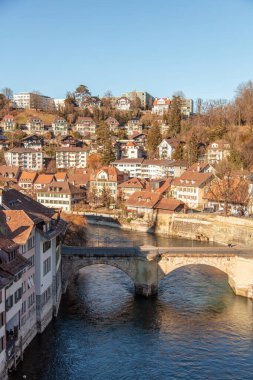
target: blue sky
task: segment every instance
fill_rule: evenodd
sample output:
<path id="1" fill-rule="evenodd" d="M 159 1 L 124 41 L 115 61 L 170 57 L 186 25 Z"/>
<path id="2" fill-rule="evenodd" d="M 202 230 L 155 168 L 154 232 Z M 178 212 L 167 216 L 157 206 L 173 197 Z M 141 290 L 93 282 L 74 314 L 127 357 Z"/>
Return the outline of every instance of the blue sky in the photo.
<path id="1" fill-rule="evenodd" d="M 0 0 L 1 49 L 0 58 L 0 89 L 7 86 L 12 88 L 14 92 L 38 90 L 44 94 L 54 97 L 64 97 L 67 90 L 73 90 L 81 83 L 86 84 L 94 95 L 103 95 L 109 88 L 115 96 L 129 90 L 145 90 L 156 96 L 170 96 L 176 91 L 183 91 L 187 97 L 208 99 L 215 98 L 232 98 L 237 85 L 253 78 L 253 0 L 123 0 Z"/>

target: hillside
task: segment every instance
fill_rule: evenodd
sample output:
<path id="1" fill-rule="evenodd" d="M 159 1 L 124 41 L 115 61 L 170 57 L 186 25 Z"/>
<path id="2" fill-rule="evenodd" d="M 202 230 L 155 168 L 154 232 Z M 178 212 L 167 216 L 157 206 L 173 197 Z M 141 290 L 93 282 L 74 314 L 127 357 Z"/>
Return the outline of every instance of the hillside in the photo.
<path id="1" fill-rule="evenodd" d="M 45 124 L 51 124 L 57 115 L 54 113 L 49 113 L 41 111 L 37 111 L 32 109 L 30 110 L 16 110 L 11 112 L 11 113 L 15 118 L 18 124 L 25 124 L 27 120 L 30 116 L 34 116 L 40 118 L 44 123 Z"/>

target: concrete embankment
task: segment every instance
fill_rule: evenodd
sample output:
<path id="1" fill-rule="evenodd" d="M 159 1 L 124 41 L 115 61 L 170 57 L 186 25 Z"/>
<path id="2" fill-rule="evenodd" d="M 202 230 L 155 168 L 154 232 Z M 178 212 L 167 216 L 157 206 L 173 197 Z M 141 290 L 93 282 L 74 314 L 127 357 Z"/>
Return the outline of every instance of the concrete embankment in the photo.
<path id="1" fill-rule="evenodd" d="M 107 215 L 92 217 L 88 215 L 88 222 L 92 224 L 98 224 L 130 230 L 155 233 L 159 235 L 181 237 L 197 240 L 212 241 L 223 244 L 227 244 L 229 243 L 244 246 L 253 246 L 253 219 L 245 218 L 227 217 L 211 214 L 204 214 L 200 213 L 196 214 L 167 214 L 158 214 L 152 227 L 144 222 L 132 220 L 130 223 L 121 223 L 115 218 L 105 216 Z"/>
<path id="2" fill-rule="evenodd" d="M 168 236 L 175 236 L 188 238 L 198 240 L 203 240 L 212 241 L 224 244 L 230 243 L 242 246 L 253 246 L 253 220 L 246 218 L 226 217 L 218 215 L 206 214 L 197 213 L 199 214 L 161 214 L 157 216 L 154 228 L 154 233 L 161 234 Z"/>

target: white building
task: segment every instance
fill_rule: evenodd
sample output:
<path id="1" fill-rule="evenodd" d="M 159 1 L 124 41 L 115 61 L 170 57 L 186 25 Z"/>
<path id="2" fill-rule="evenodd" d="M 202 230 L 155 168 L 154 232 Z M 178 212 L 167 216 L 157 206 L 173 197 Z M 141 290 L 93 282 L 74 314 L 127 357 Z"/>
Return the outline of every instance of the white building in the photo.
<path id="1" fill-rule="evenodd" d="M 117 98 L 116 107 L 117 109 L 123 111 L 129 111 L 131 106 L 131 101 L 126 97 L 122 97 L 118 99 Z"/>
<path id="2" fill-rule="evenodd" d="M 81 189 L 76 187 L 68 182 L 60 182 L 56 181 L 58 182 L 53 182 L 46 186 L 42 189 L 37 191 L 37 201 L 47 207 L 52 208 L 61 209 L 67 212 L 71 212 L 75 206 L 85 201 L 85 191 Z"/>
<path id="3" fill-rule="evenodd" d="M 55 106 L 54 99 L 51 98 L 47 96 L 45 96 L 41 94 L 25 92 L 21 92 L 23 93 L 14 94 L 13 98 L 13 102 L 16 108 L 27 109 L 39 109 L 45 111 L 53 111 L 55 110 Z"/>
<path id="4" fill-rule="evenodd" d="M 58 148 L 56 151 L 56 165 L 57 169 L 82 168 L 85 168 L 87 165 L 88 152 L 88 148 L 76 147 L 61 147 L 63 148 Z"/>
<path id="5" fill-rule="evenodd" d="M 40 151 L 35 150 L 30 148 L 14 148 L 4 153 L 5 156 L 6 164 L 12 166 L 19 166 L 23 169 L 28 170 L 34 170 L 38 171 L 42 170 L 43 166 L 43 153 Z"/>
<path id="6" fill-rule="evenodd" d="M 57 116 L 52 124 L 52 129 L 55 136 L 59 135 L 66 136 L 68 133 L 68 129 L 69 127 L 67 121 L 63 118 L 58 116 L 58 118 Z"/>
<path id="7" fill-rule="evenodd" d="M 174 138 L 168 139 L 164 138 L 158 146 L 159 155 L 160 159 L 172 159 L 173 157 L 173 153 L 174 153 L 176 149 L 181 143 L 180 141 Z"/>
<path id="8" fill-rule="evenodd" d="M 59 111 L 63 111 L 65 108 L 65 99 L 53 99 L 54 101 L 55 109 Z"/>
<path id="9" fill-rule="evenodd" d="M 186 170 L 187 166 L 186 162 L 182 161 L 162 160 L 155 159 L 153 160 L 140 158 L 136 159 L 126 159 L 116 160 L 110 164 L 115 167 L 121 171 L 128 174 L 130 178 L 136 177 L 140 178 L 157 179 L 162 179 L 170 177 L 179 177 Z"/>
<path id="10" fill-rule="evenodd" d="M 230 154 L 230 144 L 227 142 L 223 140 L 217 140 L 209 145 L 207 149 L 207 160 L 209 164 L 215 164 L 222 160 L 227 158 Z"/>
<path id="11" fill-rule="evenodd" d="M 155 98 L 154 102 L 153 103 L 152 113 L 160 115 L 162 115 L 167 112 L 170 106 L 171 100 L 168 98 Z"/>

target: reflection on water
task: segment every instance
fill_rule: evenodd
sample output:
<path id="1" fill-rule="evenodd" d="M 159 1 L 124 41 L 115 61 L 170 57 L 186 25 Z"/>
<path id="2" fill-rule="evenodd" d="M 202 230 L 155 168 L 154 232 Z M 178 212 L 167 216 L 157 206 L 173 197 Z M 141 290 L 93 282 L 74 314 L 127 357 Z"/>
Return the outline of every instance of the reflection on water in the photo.
<path id="1" fill-rule="evenodd" d="M 228 286 L 226 275 L 213 268 L 204 266 L 195 266 L 185 267 L 175 271 L 161 281 L 158 297 L 147 299 L 135 297 L 131 280 L 118 269 L 102 265 L 95 265 L 82 270 L 63 298 L 60 314 L 41 337 L 36 338 L 26 352 L 24 361 L 17 373 L 12 375 L 11 380 L 21 379 L 24 373 L 28 379 L 44 380 L 123 379 L 182 379 L 249 380 L 253 378 L 253 324 L 252 301 L 234 295 Z M 150 236 L 145 236 L 145 241 L 149 243 Z M 180 245 L 192 243 L 181 241 Z M 160 238 L 158 245 L 169 245 L 160 242 Z M 139 234 L 133 239 L 141 239 Z"/>

